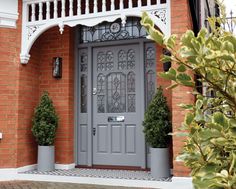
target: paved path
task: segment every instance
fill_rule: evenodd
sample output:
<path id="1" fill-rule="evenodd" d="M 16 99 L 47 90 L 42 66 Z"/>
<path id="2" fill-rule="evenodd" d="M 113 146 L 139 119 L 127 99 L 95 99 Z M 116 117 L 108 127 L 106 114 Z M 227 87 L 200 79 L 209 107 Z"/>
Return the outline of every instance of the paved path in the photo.
<path id="1" fill-rule="evenodd" d="M 78 184 L 66 183 L 46 182 L 40 182 L 22 181 L 9 181 L 5 182 L 0 182 L 0 189 L 136 189 L 138 188 L 121 187 L 113 186 L 109 186 L 91 185 Z"/>

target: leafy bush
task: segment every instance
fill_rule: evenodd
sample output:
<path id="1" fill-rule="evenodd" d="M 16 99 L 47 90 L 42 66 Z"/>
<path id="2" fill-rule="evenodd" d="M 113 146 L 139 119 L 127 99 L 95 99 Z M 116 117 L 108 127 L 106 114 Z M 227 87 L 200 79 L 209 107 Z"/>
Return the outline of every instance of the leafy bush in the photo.
<path id="1" fill-rule="evenodd" d="M 161 87 L 159 87 L 154 97 L 150 103 L 145 113 L 145 117 L 143 123 L 144 129 L 143 131 L 145 135 L 146 141 L 151 147 L 156 148 L 164 148 L 168 147 L 170 136 L 168 135 L 171 131 L 170 112 L 167 105 L 166 97 L 163 96 L 163 91 Z"/>
<path id="2" fill-rule="evenodd" d="M 163 34 L 156 30 L 152 21 L 145 12 L 142 16 L 142 23 L 146 28 L 152 39 L 171 52 L 171 56 L 162 56 L 162 62 L 172 61 L 174 65 L 168 72 L 160 74 L 162 77 L 171 80 L 173 84 L 170 88 L 174 88 L 180 85 L 191 87 L 193 88 L 193 93 L 196 97 L 196 102 L 192 105 L 180 105 L 188 111 L 185 117 L 185 120 L 180 130 L 176 135 L 186 136 L 186 141 L 182 153 L 178 158 L 184 162 L 192 170 L 193 182 L 195 188 L 200 189 L 206 188 L 213 189 L 221 188 L 228 189 L 232 189 L 236 188 L 236 101 L 236 38 L 232 33 L 225 31 L 220 27 L 225 20 L 225 12 L 221 5 L 221 18 L 209 17 L 209 23 L 211 27 L 211 32 L 208 32 L 206 29 L 202 28 L 196 37 L 192 31 L 187 31 L 181 38 L 177 46 L 175 34 L 166 39 Z M 201 82 L 207 90 L 207 92 L 214 91 L 214 97 L 207 97 L 199 94 L 196 88 L 194 78 L 194 74 L 199 76 Z"/>
<path id="3" fill-rule="evenodd" d="M 39 105 L 36 108 L 34 113 L 33 122 L 32 132 L 35 137 L 38 144 L 38 145 L 43 146 L 50 146 L 54 144 L 55 137 L 56 133 L 56 130 L 58 126 L 58 117 L 55 111 L 52 100 L 50 98 L 48 92 L 44 92 L 42 96 L 41 97 Z"/>

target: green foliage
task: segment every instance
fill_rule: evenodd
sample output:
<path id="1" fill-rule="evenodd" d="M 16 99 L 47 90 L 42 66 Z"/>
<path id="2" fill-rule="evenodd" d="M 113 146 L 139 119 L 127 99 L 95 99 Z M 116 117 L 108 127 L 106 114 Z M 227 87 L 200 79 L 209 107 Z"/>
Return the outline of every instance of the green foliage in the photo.
<path id="1" fill-rule="evenodd" d="M 170 136 L 168 135 L 171 131 L 170 113 L 169 109 L 167 105 L 166 97 L 164 97 L 162 88 L 160 87 L 159 87 L 154 97 L 150 103 L 145 113 L 145 117 L 143 123 L 144 129 L 143 131 L 145 135 L 146 141 L 151 147 L 156 148 L 167 148 L 170 140 Z"/>
<path id="2" fill-rule="evenodd" d="M 58 117 L 55 111 L 52 100 L 50 98 L 48 92 L 44 92 L 42 96 L 41 97 L 39 105 L 35 108 L 35 110 L 33 120 L 33 125 L 32 130 L 33 134 L 35 137 L 38 144 L 38 145 L 43 146 L 50 146 L 54 144 L 55 137 L 56 133 L 56 130 L 58 126 Z"/>
<path id="3" fill-rule="evenodd" d="M 181 105 L 184 109 L 188 110 L 184 122 L 175 135 L 186 136 L 186 141 L 182 152 L 178 159 L 184 161 L 185 165 L 191 168 L 192 172 L 194 187 L 198 189 L 209 188 L 215 189 L 219 188 L 230 189 L 236 188 L 236 101 L 236 38 L 232 33 L 225 31 L 220 26 L 225 20 L 225 12 L 221 5 L 220 7 L 223 14 L 221 18 L 209 17 L 209 21 L 211 28 L 211 33 L 203 27 L 196 37 L 192 31 L 187 31 L 180 39 L 178 46 L 176 45 L 176 40 L 174 35 L 166 39 L 163 34 L 156 32 L 154 25 L 146 13 L 143 14 L 142 23 L 146 28 L 150 36 L 149 38 L 154 39 L 157 43 L 170 51 L 171 55 L 169 58 L 172 62 L 173 67 L 166 73 L 161 73 L 160 76 L 166 79 L 172 80 L 173 85 L 169 88 L 174 88 L 180 85 L 193 88 L 193 93 L 196 97 L 196 102 L 192 105 Z M 214 91 L 214 97 L 209 98 L 198 93 L 195 85 L 194 74 L 199 76 L 207 92 Z M 165 56 L 164 61 L 168 58 Z"/>

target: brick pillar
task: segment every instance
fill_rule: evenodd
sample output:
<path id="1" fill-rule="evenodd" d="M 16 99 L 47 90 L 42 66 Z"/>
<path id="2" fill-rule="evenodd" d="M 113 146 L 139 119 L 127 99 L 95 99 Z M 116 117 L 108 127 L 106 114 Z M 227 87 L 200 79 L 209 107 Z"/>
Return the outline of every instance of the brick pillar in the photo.
<path id="1" fill-rule="evenodd" d="M 172 0 L 171 3 L 171 31 L 173 34 L 177 34 L 178 36 L 179 37 L 189 29 L 192 29 L 192 24 L 190 11 L 188 1 L 186 0 Z M 173 132 L 177 131 L 177 130 L 181 125 L 182 121 L 183 122 L 186 111 L 185 111 L 178 106 L 178 104 L 183 103 L 190 104 L 194 102 L 194 99 L 192 95 L 188 93 L 188 91 L 192 90 L 187 87 L 184 87 L 180 86 L 173 90 L 172 91 L 172 114 Z M 184 144 L 183 140 L 184 138 L 177 137 L 173 137 L 173 152 L 174 156 L 173 165 L 173 172 L 174 176 L 189 176 L 190 172 L 188 168 L 184 166 L 182 162 L 177 162 L 175 159 L 177 155 L 181 152 L 182 147 Z"/>
<path id="2" fill-rule="evenodd" d="M 172 90 L 167 90 L 166 88 L 171 85 L 171 81 L 169 80 L 164 79 L 158 76 L 159 74 L 163 72 L 163 64 L 160 60 L 162 54 L 163 48 L 158 45 L 156 45 L 156 58 L 157 62 L 156 66 L 157 78 L 156 76 L 157 82 L 157 86 L 162 86 L 164 95 L 167 99 L 168 106 L 171 112 L 172 112 Z M 173 145 L 171 140 L 171 143 L 169 147 L 170 153 L 170 164 L 172 168 L 173 166 Z"/>

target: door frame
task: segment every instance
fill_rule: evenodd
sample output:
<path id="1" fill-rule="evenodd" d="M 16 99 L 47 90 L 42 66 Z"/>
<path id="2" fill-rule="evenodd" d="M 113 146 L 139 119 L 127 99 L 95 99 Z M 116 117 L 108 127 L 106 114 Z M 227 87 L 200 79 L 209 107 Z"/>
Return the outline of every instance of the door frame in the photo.
<path id="1" fill-rule="evenodd" d="M 79 58 L 78 54 L 80 49 L 87 48 L 88 50 L 88 85 L 87 92 L 88 90 L 87 99 L 88 104 L 87 105 L 88 127 L 87 134 L 88 132 L 87 143 L 87 164 L 82 166 L 92 167 L 93 163 L 93 138 L 92 134 L 93 112 L 92 108 L 93 102 L 92 88 L 93 84 L 93 67 L 92 63 L 93 63 L 92 57 L 93 53 L 93 48 L 98 47 L 121 45 L 139 44 L 140 53 L 140 59 L 142 64 L 140 67 L 140 77 L 142 77 L 141 81 L 141 107 L 143 107 L 140 112 L 142 121 L 144 119 L 145 107 L 145 68 L 144 63 L 145 59 L 144 54 L 144 47 L 145 43 L 150 43 L 151 41 L 145 38 L 134 39 L 114 41 L 82 44 L 77 44 L 78 38 L 78 29 L 76 33 L 75 52 L 75 109 L 75 133 L 74 152 L 75 161 L 76 165 L 79 165 L 78 157 L 79 155 L 79 127 L 80 97 L 80 82 L 79 62 Z M 143 170 L 147 168 L 147 153 L 144 135 L 142 131 L 142 126 L 140 126 L 140 136 L 139 140 L 141 140 L 140 144 L 142 144 L 141 148 L 143 152 L 140 159 L 141 159 L 140 166 Z"/>

